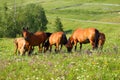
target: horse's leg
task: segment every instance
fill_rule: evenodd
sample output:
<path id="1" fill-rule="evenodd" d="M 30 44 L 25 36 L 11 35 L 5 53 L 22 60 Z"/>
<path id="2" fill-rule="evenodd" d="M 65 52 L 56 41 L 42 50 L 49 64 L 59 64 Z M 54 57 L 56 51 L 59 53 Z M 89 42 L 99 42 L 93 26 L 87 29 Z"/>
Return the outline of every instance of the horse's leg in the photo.
<path id="1" fill-rule="evenodd" d="M 91 45 L 92 45 L 92 49 L 94 50 L 95 48 L 95 44 L 93 40 L 89 40 Z"/>
<path id="2" fill-rule="evenodd" d="M 99 47 L 101 51 L 103 49 L 103 45 L 101 45 Z"/>
<path id="3" fill-rule="evenodd" d="M 38 47 L 39 47 L 39 52 L 42 52 L 42 49 L 40 43 Z"/>
<path id="4" fill-rule="evenodd" d="M 52 45 L 50 45 L 50 53 L 52 49 Z"/>
<path id="5" fill-rule="evenodd" d="M 80 43 L 80 52 L 82 48 L 82 43 Z"/>
<path id="6" fill-rule="evenodd" d="M 16 56 L 17 54 L 18 48 L 18 44 L 16 42 L 15 47 L 15 52 L 14 52 Z"/>
<path id="7" fill-rule="evenodd" d="M 75 52 L 77 47 L 77 42 L 74 40 Z"/>
<path id="8" fill-rule="evenodd" d="M 28 51 L 28 55 L 32 54 L 31 53 L 32 46 L 30 44 Z"/>
<path id="9" fill-rule="evenodd" d="M 18 55 L 20 55 L 20 51 L 18 51 Z"/>
<path id="10" fill-rule="evenodd" d="M 77 45 L 76 43 L 75 47 L 75 51 L 76 51 Z"/>
<path id="11" fill-rule="evenodd" d="M 22 55 L 23 56 L 25 56 L 26 50 L 25 50 Z"/>
<path id="12" fill-rule="evenodd" d="M 63 47 L 62 43 L 61 46 L 60 50 L 62 50 L 62 45 Z"/>
<path id="13" fill-rule="evenodd" d="M 20 57 L 23 53 L 23 51 L 21 47 L 20 52 Z"/>
<path id="14" fill-rule="evenodd" d="M 58 52 L 59 50 L 59 44 L 57 42 L 56 45 L 55 52 Z"/>
<path id="15" fill-rule="evenodd" d="M 15 53 L 14 51 L 15 55 L 17 55 L 18 46 L 17 48 L 16 46 Z"/>
<path id="16" fill-rule="evenodd" d="M 44 45 L 45 42 L 42 43 L 41 52 L 42 52 Z M 44 51 L 45 53 L 45 50 Z"/>

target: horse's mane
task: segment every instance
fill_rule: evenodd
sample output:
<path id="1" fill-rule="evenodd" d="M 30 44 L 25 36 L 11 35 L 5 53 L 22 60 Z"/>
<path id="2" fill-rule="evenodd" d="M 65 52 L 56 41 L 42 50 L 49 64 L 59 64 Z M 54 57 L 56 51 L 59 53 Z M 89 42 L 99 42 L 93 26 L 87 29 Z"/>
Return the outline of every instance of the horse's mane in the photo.
<path id="1" fill-rule="evenodd" d="M 30 32 L 30 35 L 33 35 L 35 33 Z"/>
<path id="2" fill-rule="evenodd" d="M 47 37 L 51 37 L 49 36 L 53 33 L 47 32 L 46 32 Z"/>

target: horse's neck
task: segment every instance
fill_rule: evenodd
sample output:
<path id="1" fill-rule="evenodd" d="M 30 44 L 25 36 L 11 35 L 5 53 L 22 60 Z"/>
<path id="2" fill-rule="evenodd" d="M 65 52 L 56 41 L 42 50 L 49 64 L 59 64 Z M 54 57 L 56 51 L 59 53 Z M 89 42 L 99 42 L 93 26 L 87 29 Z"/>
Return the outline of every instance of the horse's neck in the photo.
<path id="1" fill-rule="evenodd" d="M 31 31 L 30 36 L 33 35 L 34 35 Z"/>
<path id="2" fill-rule="evenodd" d="M 28 40 L 26 40 L 30 45 L 31 42 L 31 38 L 33 34 L 34 33 L 29 33 Z"/>

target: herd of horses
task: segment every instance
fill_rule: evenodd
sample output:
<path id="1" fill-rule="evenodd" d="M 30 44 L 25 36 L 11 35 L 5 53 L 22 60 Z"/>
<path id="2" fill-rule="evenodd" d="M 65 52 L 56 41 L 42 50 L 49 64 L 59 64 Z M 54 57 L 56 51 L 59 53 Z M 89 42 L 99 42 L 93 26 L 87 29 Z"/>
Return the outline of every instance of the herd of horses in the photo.
<path id="1" fill-rule="evenodd" d="M 52 49 L 52 46 L 55 45 L 55 52 L 59 52 L 62 48 L 63 45 L 66 46 L 68 52 L 71 52 L 73 47 L 74 45 L 75 47 L 75 51 L 77 47 L 77 43 L 80 43 L 80 51 L 82 47 L 82 44 L 90 43 L 92 47 L 92 49 L 96 49 L 98 48 L 102 49 L 105 42 L 105 34 L 100 32 L 100 31 L 95 28 L 88 28 L 84 29 L 80 28 L 76 29 L 69 38 L 70 39 L 67 39 L 66 34 L 63 32 L 62 31 L 58 32 L 51 33 L 47 32 L 40 31 L 33 33 L 29 32 L 28 29 L 29 28 L 23 28 L 22 33 L 23 37 L 17 38 L 14 40 L 15 46 L 16 47 L 15 54 L 17 54 L 17 52 L 21 55 L 25 55 L 25 54 L 27 51 L 29 56 L 34 50 L 34 47 L 37 46 L 38 46 L 39 50 L 39 52 L 43 52 L 45 53 L 48 49 L 51 53 Z"/>

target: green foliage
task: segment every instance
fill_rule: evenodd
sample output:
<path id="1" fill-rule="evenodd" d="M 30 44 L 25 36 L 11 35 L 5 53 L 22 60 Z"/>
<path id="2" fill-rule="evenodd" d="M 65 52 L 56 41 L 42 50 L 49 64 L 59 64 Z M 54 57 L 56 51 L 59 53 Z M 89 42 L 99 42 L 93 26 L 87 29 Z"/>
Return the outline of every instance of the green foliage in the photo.
<path id="1" fill-rule="evenodd" d="M 26 8 L 21 9 L 18 15 L 18 16 L 20 20 L 20 22 L 19 22 L 21 26 L 25 26 L 26 28 L 26 26 L 30 28 L 32 32 L 34 32 L 38 30 L 43 31 L 44 31 L 48 28 L 46 26 L 48 22 L 48 21 L 46 17 L 44 9 L 39 5 L 34 4 L 30 4 L 25 7 Z M 23 16 L 22 19 L 21 21 L 21 16 Z M 23 11 L 22 13 L 20 12 Z"/>
<path id="2" fill-rule="evenodd" d="M 3 34 L 0 35 L 0 37 L 16 37 L 17 34 L 21 34 L 22 28 L 23 27 L 29 27 L 30 29 L 30 31 L 34 32 L 39 30 L 40 31 L 44 31 L 48 28 L 46 26 L 48 22 L 48 21 L 46 17 L 44 9 L 39 5 L 34 4 L 30 4 L 26 6 L 21 8 L 17 8 L 15 11 L 15 9 L 9 10 L 8 9 L 6 4 L 4 4 L 3 10 L 4 8 L 4 12 L 1 16 L 0 14 L 1 17 L 0 22 L 0 26 L 1 24 L 0 28 L 3 29 L 2 32 Z"/>
<path id="3" fill-rule="evenodd" d="M 70 53 L 70 54 L 66 52 L 66 48 L 63 46 L 61 53 L 55 54 L 54 49 L 50 55 L 48 51 L 46 54 L 40 53 L 40 54 L 36 51 L 38 51 L 38 47 L 35 47 L 35 50 L 32 56 L 15 56 L 14 53 L 15 45 L 14 47 L 13 40 L 15 39 L 5 38 L 0 38 L 0 80 L 17 80 L 15 79 L 24 80 L 119 80 L 120 78 L 120 46 L 119 48 L 120 40 L 120 26 L 119 22 L 120 22 L 119 12 L 119 6 L 120 0 L 68 0 L 39 0 L 42 4 L 47 12 L 48 17 L 49 21 L 50 22 L 48 26 L 50 26 L 48 30 L 49 32 L 53 32 L 54 30 L 52 27 L 51 23 L 56 19 L 56 16 L 60 17 L 64 26 L 63 27 L 66 32 L 70 32 L 66 34 L 68 38 L 74 30 L 79 27 L 84 28 L 93 27 L 97 28 L 101 32 L 105 33 L 106 37 L 106 41 L 104 46 L 103 51 L 99 52 L 95 51 L 92 52 L 92 55 L 87 55 L 87 51 L 85 50 L 91 49 L 91 45 L 89 44 L 83 44 L 83 49 L 81 53 L 79 50 L 79 44 L 76 52 L 74 52 L 74 48 L 72 53 Z M 31 10 L 26 8 L 26 4 L 28 4 L 32 2 L 35 3 L 35 0 L 27 1 L 29 0 L 16 0 L 19 6 L 20 5 L 24 7 L 18 8 L 17 7 L 16 20 L 16 25 L 20 25 L 13 29 L 15 29 L 20 30 L 21 33 L 21 27 L 23 26 L 27 26 L 32 27 L 30 25 L 23 22 L 26 17 L 24 15 L 27 9 L 29 13 L 30 11 Z M 2 14 L 0 11 L 0 37 L 5 37 L 2 35 L 5 30 L 7 30 L 7 25 L 5 25 L 9 22 L 14 22 L 14 18 L 13 17 L 14 11 L 8 9 L 6 10 L 6 15 L 8 14 L 12 15 L 8 17 L 3 15 L 5 12 L 5 10 Z M 6 1 L 11 2 L 8 4 L 12 4 L 13 0 L 2 0 L 0 4 Z M 20 1 L 24 1 L 24 5 L 19 3 Z M 11 25 L 10 30 L 14 28 Z M 80 3 L 81 5 L 76 5 Z M 31 19 L 35 19 L 30 17 L 29 17 Z M 32 29 L 35 28 L 33 26 Z M 36 54 L 37 52 L 37 55 L 33 55 Z M 75 5 L 77 6 L 71 6 Z M 4 23 L 5 26 L 3 26 Z M 108 5 L 111 4 L 113 5 Z M 31 13 L 32 15 L 32 10 Z M 90 20 L 92 21 L 87 21 Z M 18 22 L 20 21 L 21 23 Z"/>
<path id="4" fill-rule="evenodd" d="M 63 31 L 63 25 L 60 19 L 60 18 L 57 17 L 55 20 L 54 27 L 55 25 L 55 31 Z"/>

